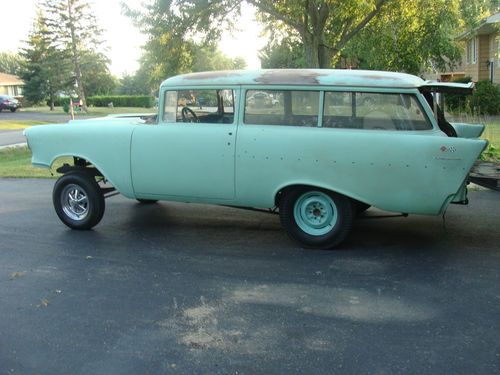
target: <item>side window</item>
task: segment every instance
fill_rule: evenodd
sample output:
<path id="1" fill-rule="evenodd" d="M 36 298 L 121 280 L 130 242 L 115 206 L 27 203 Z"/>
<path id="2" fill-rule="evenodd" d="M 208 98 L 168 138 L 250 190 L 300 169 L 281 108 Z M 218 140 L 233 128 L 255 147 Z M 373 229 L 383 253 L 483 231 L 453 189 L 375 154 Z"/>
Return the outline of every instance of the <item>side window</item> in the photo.
<path id="1" fill-rule="evenodd" d="M 244 124 L 268 125 L 308 126 L 313 127 L 317 127 L 319 104 L 319 91 L 282 90 L 247 90 L 245 97 L 245 107 Z"/>
<path id="2" fill-rule="evenodd" d="M 165 93 L 164 112 L 163 121 L 168 123 L 183 122 L 218 123 L 233 123 L 234 119 L 234 94 L 233 90 L 225 89 L 191 90 L 168 91 Z"/>
<path id="3" fill-rule="evenodd" d="M 433 129 L 431 125 L 415 95 L 391 93 L 387 94 L 383 93 L 337 92 L 325 92 L 325 101 L 324 108 L 323 127 L 344 128 L 375 130 L 424 130 Z"/>

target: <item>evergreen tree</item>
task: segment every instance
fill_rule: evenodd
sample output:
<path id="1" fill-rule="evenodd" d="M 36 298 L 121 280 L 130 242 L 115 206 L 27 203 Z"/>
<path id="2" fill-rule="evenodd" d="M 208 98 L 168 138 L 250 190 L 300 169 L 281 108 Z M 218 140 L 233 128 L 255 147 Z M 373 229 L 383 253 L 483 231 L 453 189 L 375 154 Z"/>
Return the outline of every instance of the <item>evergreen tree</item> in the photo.
<path id="1" fill-rule="evenodd" d="M 67 57 L 63 51 L 59 51 L 51 42 L 50 33 L 45 22 L 45 18 L 43 13 L 39 8 L 32 29 L 26 42 L 27 46 L 20 53 L 24 60 L 20 73 L 21 78 L 25 81 L 24 91 L 24 95 L 27 100 L 34 103 L 39 103 L 49 96 L 51 109 L 53 111 L 55 97 L 58 92 L 66 90 L 71 84 L 70 74 Z"/>
<path id="2" fill-rule="evenodd" d="M 98 27 L 96 19 L 92 13 L 91 8 L 88 2 L 84 0 L 43 0 L 40 4 L 43 9 L 46 16 L 45 20 L 52 43 L 59 51 L 63 51 L 70 59 L 78 96 L 82 101 L 84 110 L 87 110 L 82 64 L 84 56 L 94 52 L 101 43 L 101 39 L 102 30 Z"/>

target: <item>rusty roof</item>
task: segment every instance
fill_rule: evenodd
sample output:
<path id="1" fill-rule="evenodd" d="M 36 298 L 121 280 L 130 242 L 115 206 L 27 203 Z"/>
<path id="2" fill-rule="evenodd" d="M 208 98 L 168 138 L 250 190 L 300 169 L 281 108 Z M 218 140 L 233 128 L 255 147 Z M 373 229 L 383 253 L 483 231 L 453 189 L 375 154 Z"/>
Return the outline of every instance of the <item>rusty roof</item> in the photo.
<path id="1" fill-rule="evenodd" d="M 307 85 L 363 87 L 414 88 L 419 87 L 425 82 L 417 76 L 401 73 L 379 71 L 357 70 L 311 69 L 274 69 L 253 70 L 216 71 L 185 74 L 172 77 L 163 82 L 161 86 L 184 86 L 188 87 L 222 85 Z"/>
<path id="2" fill-rule="evenodd" d="M 7 86 L 20 85 L 24 85 L 24 82 L 17 76 L 5 73 L 0 73 L 0 86 Z"/>

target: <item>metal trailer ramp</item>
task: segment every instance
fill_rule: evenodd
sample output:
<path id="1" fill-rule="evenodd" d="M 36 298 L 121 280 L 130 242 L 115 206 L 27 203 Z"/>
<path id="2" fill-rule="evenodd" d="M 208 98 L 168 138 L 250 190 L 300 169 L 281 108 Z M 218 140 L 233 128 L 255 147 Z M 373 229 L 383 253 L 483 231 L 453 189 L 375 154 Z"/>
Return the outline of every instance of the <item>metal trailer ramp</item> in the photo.
<path id="1" fill-rule="evenodd" d="M 469 181 L 473 183 L 493 190 L 500 191 L 500 163 L 481 161 L 477 161 L 472 168 L 469 177 Z"/>

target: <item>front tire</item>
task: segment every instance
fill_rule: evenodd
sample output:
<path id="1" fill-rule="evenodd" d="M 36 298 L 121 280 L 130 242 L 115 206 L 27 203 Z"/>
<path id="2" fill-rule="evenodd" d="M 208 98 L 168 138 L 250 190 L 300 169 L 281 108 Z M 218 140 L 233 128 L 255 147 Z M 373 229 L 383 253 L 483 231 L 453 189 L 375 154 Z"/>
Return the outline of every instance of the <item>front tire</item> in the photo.
<path id="1" fill-rule="evenodd" d="M 350 231 L 353 221 L 354 214 L 351 203 L 348 198 L 339 194 L 321 189 L 307 188 L 297 188 L 290 191 L 286 192 L 280 202 L 280 218 L 282 225 L 290 237 L 307 247 L 329 249 L 338 245 L 343 241 Z"/>
<path id="2" fill-rule="evenodd" d="M 91 174 L 81 173 L 70 173 L 64 175 L 57 180 L 53 190 L 53 202 L 55 210 L 58 216 L 63 223 L 72 229 L 85 230 L 90 229 L 99 223 L 105 211 L 105 206 L 104 197 L 100 187 Z"/>

